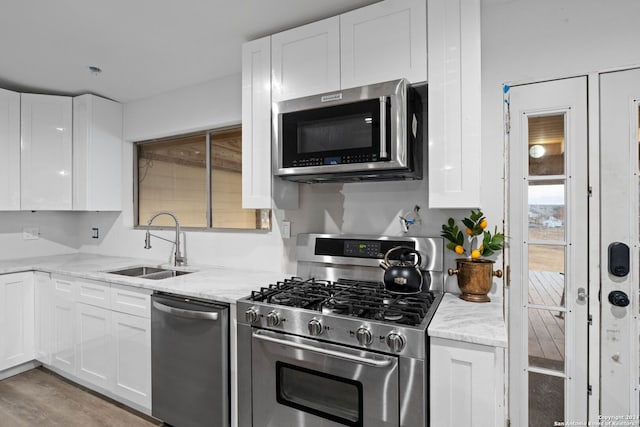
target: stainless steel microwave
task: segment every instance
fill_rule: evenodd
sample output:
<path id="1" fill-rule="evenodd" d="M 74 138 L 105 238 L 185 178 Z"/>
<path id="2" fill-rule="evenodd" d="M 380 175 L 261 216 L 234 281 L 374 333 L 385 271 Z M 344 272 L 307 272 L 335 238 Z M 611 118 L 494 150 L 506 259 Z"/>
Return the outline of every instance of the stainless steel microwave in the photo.
<path id="1" fill-rule="evenodd" d="M 422 144 L 424 121 L 421 98 L 417 90 L 409 85 L 405 79 L 392 81 L 280 102 L 273 104 L 273 146 L 275 175 L 287 180 L 309 182 L 422 179 Z"/>

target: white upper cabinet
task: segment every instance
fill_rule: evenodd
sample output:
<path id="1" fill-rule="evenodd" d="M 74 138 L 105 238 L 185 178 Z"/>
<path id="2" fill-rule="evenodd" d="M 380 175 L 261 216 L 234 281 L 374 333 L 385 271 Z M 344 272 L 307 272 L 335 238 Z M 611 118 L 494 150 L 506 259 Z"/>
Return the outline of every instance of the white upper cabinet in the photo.
<path id="1" fill-rule="evenodd" d="M 122 146 L 123 113 L 121 104 L 92 95 L 84 95 L 73 98 L 73 210 L 112 210 L 116 211 L 122 209 Z"/>
<path id="2" fill-rule="evenodd" d="M 242 49 L 242 184 L 242 207 L 256 209 L 271 208 L 271 77 L 271 49 L 270 36 L 243 44 Z"/>
<path id="3" fill-rule="evenodd" d="M 429 62 L 428 66 L 429 86 L 428 104 L 429 142 L 429 208 L 453 208 L 480 207 L 481 160 L 481 61 L 480 0 L 427 0 Z"/>
<path id="4" fill-rule="evenodd" d="M 3 153 L 0 157 L 0 210 L 20 210 L 20 94 L 9 90 L 0 89 L 0 153 Z"/>
<path id="5" fill-rule="evenodd" d="M 47 95 L 29 94 L 21 94 L 21 210 L 70 210 L 72 206 L 72 99 L 68 97 Z"/>
<path id="6" fill-rule="evenodd" d="M 402 78 L 406 78 L 413 83 L 427 81 L 427 53 L 426 4 L 424 0 L 387 0 L 340 15 L 341 59 L 341 87 L 346 88 L 376 83 Z"/>
<path id="7" fill-rule="evenodd" d="M 279 33 L 271 36 L 272 54 L 273 91 L 272 96 L 274 102 L 307 96 L 340 89 L 340 19 L 336 16 Z"/>
<path id="8" fill-rule="evenodd" d="M 272 209 L 271 142 L 272 133 L 271 126 L 271 100 L 272 96 L 271 81 L 271 37 L 266 37 L 245 43 L 242 48 L 242 169 L 242 207 L 254 209 Z M 296 183 L 282 181 L 278 182 L 277 191 L 273 196 L 274 203 L 281 208 L 298 208 L 298 189 Z"/>

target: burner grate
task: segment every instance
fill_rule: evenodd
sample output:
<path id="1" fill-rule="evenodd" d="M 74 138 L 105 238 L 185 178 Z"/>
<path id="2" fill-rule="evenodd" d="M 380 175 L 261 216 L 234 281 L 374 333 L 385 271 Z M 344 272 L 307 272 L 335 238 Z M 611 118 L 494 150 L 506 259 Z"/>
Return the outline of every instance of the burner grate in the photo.
<path id="1" fill-rule="evenodd" d="M 334 282 L 314 279 L 304 279 L 297 277 L 292 277 L 252 292 L 250 300 L 285 306 L 302 308 L 321 312 L 325 314 L 334 314 L 414 326 L 419 324 L 425 316 L 434 300 L 433 292 L 426 292 L 409 295 L 400 295 L 389 293 L 381 282 L 376 282 L 340 279 Z"/>

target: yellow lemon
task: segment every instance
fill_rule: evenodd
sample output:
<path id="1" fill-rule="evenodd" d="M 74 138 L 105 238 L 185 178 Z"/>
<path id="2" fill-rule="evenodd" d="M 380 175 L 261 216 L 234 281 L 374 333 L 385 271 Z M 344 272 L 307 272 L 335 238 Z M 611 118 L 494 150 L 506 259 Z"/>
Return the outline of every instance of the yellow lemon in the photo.
<path id="1" fill-rule="evenodd" d="M 481 255 L 480 251 L 476 249 L 471 252 L 471 257 L 472 259 L 476 259 L 480 257 Z"/>
<path id="2" fill-rule="evenodd" d="M 458 254 L 462 254 L 464 252 L 464 248 L 460 245 L 457 245 L 455 248 L 455 252 Z"/>
<path id="3" fill-rule="evenodd" d="M 479 248 L 479 252 L 482 253 L 484 252 L 484 247 L 482 244 Z"/>
<path id="4" fill-rule="evenodd" d="M 469 228 L 467 226 L 466 231 L 466 232 L 468 235 L 472 235 L 473 231 Z"/>
<path id="5" fill-rule="evenodd" d="M 482 229 L 485 229 L 487 227 L 488 223 L 486 219 L 484 219 L 479 223 L 481 224 L 479 224 Z"/>

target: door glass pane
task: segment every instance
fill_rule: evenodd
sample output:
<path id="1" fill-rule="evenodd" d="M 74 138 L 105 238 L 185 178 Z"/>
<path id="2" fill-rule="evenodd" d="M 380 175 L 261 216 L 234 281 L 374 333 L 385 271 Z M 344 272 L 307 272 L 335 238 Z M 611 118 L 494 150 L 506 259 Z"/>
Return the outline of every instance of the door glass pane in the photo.
<path id="1" fill-rule="evenodd" d="M 529 304 L 565 307 L 565 247 L 557 245 L 529 245 L 528 249 L 529 285 Z"/>
<path id="2" fill-rule="evenodd" d="M 270 229 L 270 210 L 242 209 L 242 143 L 241 126 L 233 128 L 218 132 L 212 132 L 210 136 L 211 154 L 211 220 L 213 228 L 244 229 Z"/>
<path id="3" fill-rule="evenodd" d="M 562 312 L 543 309 L 528 309 L 528 357 L 530 366 L 564 372 L 565 346 L 565 320 Z"/>
<path id="4" fill-rule="evenodd" d="M 566 210 L 565 199 L 565 186 L 563 181 L 551 183 L 545 182 L 544 184 L 536 183 L 532 183 L 528 188 L 528 217 L 529 239 L 533 241 L 565 241 L 565 235 Z"/>
<path id="5" fill-rule="evenodd" d="M 528 117 L 528 154 L 529 176 L 560 175 L 564 175 L 565 151 L 565 113 L 534 117 L 532 116 Z"/>
<path id="6" fill-rule="evenodd" d="M 551 376 L 533 372 L 529 372 L 529 421 L 528 425 L 532 427 L 537 426 L 549 426 L 560 425 L 555 422 L 560 422 L 564 421 L 564 388 L 565 382 L 564 378 Z"/>
<path id="7" fill-rule="evenodd" d="M 206 184 L 207 180 L 206 165 L 206 138 L 203 134 L 174 138 L 164 141 L 146 143 L 137 145 L 138 155 L 138 170 L 139 224 L 146 224 L 148 219 L 154 214 L 160 211 L 168 211 L 176 215 L 181 225 L 191 227 L 207 227 L 206 208 Z M 174 226 L 174 220 L 168 216 L 161 216 L 154 219 L 153 226 Z"/>

